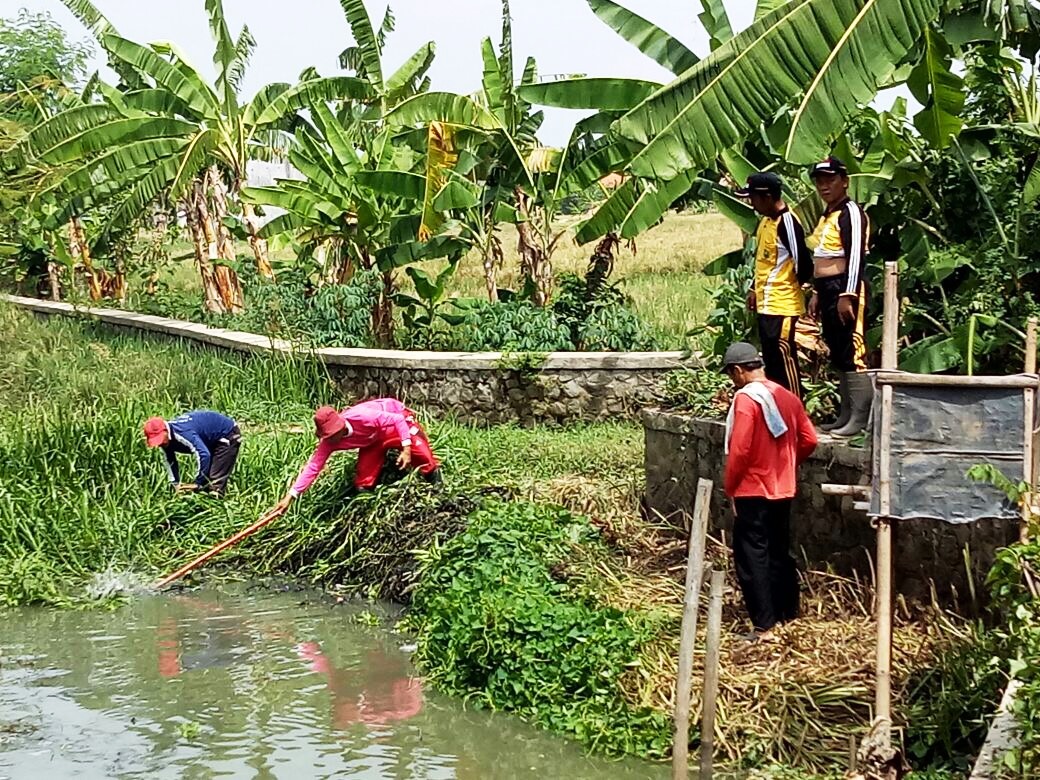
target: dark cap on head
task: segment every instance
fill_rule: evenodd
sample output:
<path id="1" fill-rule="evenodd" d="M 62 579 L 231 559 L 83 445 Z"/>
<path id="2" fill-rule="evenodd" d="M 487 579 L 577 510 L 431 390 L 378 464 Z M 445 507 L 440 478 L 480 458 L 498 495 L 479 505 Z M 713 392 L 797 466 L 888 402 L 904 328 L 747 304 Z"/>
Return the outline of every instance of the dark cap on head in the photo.
<path id="1" fill-rule="evenodd" d="M 743 365 L 761 363 L 762 359 L 760 353 L 752 344 L 745 342 L 735 342 L 728 347 L 724 356 L 722 369 L 724 372 L 731 367 L 737 365 Z"/>
<path id="2" fill-rule="evenodd" d="M 780 198 L 782 190 L 782 183 L 780 178 L 777 174 L 770 172 L 759 172 L 749 176 L 744 187 L 736 190 L 734 194 L 738 197 L 745 198 L 754 193 L 768 194 L 775 198 Z"/>
<path id="3" fill-rule="evenodd" d="M 835 175 L 848 176 L 848 170 L 845 164 L 839 159 L 833 156 L 830 156 L 825 159 L 818 162 L 813 165 L 810 171 L 810 178 L 814 178 L 819 175 Z"/>

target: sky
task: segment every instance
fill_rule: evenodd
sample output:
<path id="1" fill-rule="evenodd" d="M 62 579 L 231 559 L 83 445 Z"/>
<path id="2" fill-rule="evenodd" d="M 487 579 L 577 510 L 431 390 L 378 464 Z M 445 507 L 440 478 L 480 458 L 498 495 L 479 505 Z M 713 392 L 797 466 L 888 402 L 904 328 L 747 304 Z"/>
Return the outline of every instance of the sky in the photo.
<path id="1" fill-rule="evenodd" d="M 514 55 L 519 72 L 527 56 L 535 56 L 541 75 L 574 74 L 636 78 L 666 82 L 672 75 L 615 34 L 594 15 L 584 0 L 512 0 Z M 281 81 L 295 82 L 303 69 L 314 65 L 323 76 L 338 74 L 338 54 L 352 43 L 349 27 L 338 0 L 223 0 L 233 37 L 247 23 L 258 45 L 242 89 L 247 99 L 265 84 Z M 482 70 L 480 43 L 487 36 L 498 45 L 501 27 L 500 0 L 391 0 L 397 26 L 384 51 L 384 71 L 391 72 L 430 39 L 436 43 L 437 55 L 430 73 L 433 89 L 467 94 L 479 89 Z M 212 41 L 202 0 L 93 0 L 123 36 L 138 42 L 175 41 L 202 73 L 213 76 Z M 709 52 L 707 38 L 697 19 L 699 0 L 623 0 L 622 4 L 661 27 L 702 56 Z M 0 0 L 0 17 L 14 17 L 22 7 L 31 12 L 48 12 L 77 39 L 89 39 L 88 33 L 58 0 Z M 564 145 L 580 112 L 549 109 L 539 138 L 550 145 Z M 726 5 L 735 30 L 751 24 L 756 0 L 727 0 Z M 364 0 L 377 26 L 388 3 L 384 0 Z M 97 57 L 95 67 L 103 66 L 103 58 Z"/>

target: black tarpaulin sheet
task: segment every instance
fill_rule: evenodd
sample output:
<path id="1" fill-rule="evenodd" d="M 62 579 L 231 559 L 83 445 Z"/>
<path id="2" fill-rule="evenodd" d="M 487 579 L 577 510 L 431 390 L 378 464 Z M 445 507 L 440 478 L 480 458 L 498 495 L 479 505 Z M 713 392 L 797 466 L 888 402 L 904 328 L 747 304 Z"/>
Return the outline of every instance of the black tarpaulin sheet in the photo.
<path id="1" fill-rule="evenodd" d="M 936 519 L 955 524 L 975 522 L 979 520 L 1018 517 L 1019 511 L 1002 492 L 990 485 L 967 478 L 969 468 L 984 463 L 990 463 L 1016 483 L 1023 480 L 1024 448 L 1024 393 L 1021 387 L 924 386 L 894 385 L 891 426 L 890 470 L 890 517 L 898 519 Z M 874 427 L 871 515 L 880 516 L 880 472 L 881 392 L 879 387 L 875 399 L 876 423 Z"/>

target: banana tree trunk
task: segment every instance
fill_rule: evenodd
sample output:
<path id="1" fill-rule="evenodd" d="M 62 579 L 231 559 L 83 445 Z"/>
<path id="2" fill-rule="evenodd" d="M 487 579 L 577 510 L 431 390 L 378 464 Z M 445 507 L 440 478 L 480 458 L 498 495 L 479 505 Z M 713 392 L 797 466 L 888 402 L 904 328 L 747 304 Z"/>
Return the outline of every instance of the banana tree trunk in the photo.
<path id="1" fill-rule="evenodd" d="M 204 288 L 204 303 L 206 310 L 215 313 L 240 313 L 244 307 L 244 298 L 240 282 L 234 269 L 225 264 L 235 259 L 234 248 L 226 228 L 222 222 L 222 216 L 226 214 L 226 199 L 221 198 L 219 173 L 212 168 L 194 182 L 187 206 L 188 221 L 192 231 L 196 258 Z M 220 210 L 223 204 L 225 211 Z"/>
<path id="2" fill-rule="evenodd" d="M 394 282 L 392 272 L 384 272 L 382 276 L 383 288 L 373 308 L 372 317 L 372 330 L 378 344 L 384 347 L 392 347 L 394 335 L 393 308 Z"/>
<path id="3" fill-rule="evenodd" d="M 276 276 L 270 263 L 267 241 L 259 236 L 260 228 L 259 222 L 253 205 L 248 203 L 242 203 L 244 221 L 249 237 L 249 242 L 254 255 L 257 270 L 260 276 L 273 281 Z"/>
<path id="4" fill-rule="evenodd" d="M 553 277 L 550 254 L 545 246 L 536 237 L 531 225 L 530 216 L 529 199 L 518 187 L 515 191 L 517 205 L 521 220 L 517 225 L 518 239 L 518 252 L 520 256 L 522 277 L 531 281 L 534 287 L 535 304 L 542 307 L 546 306 L 551 296 Z"/>
<path id="5" fill-rule="evenodd" d="M 94 267 L 82 222 L 78 217 L 72 217 L 68 224 L 69 247 L 75 268 L 81 270 L 87 280 L 88 292 L 91 301 L 96 302 L 102 299 L 102 287 L 99 275 Z"/>
<path id="6" fill-rule="evenodd" d="M 497 284 L 497 273 L 504 263 L 504 256 L 501 242 L 494 232 L 494 227 L 488 219 L 487 232 L 487 239 L 483 247 L 483 263 L 486 289 L 489 302 L 494 303 L 498 301 Z"/>
<path id="7" fill-rule="evenodd" d="M 586 300 L 593 300 L 602 289 L 613 270 L 615 254 L 620 244 L 620 240 L 617 234 L 610 231 L 597 245 L 590 260 L 586 275 L 586 287 L 585 294 Z"/>
<path id="8" fill-rule="evenodd" d="M 61 301 L 61 288 L 60 273 L 61 265 L 52 260 L 47 262 L 47 273 L 51 300 L 56 301 Z"/>

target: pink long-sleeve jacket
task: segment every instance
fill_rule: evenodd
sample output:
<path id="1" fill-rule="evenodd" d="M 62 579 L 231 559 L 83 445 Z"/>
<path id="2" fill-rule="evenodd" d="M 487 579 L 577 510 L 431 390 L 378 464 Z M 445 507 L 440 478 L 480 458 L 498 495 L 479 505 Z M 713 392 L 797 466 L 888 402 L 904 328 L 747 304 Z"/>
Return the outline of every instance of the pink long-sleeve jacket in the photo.
<path id="1" fill-rule="evenodd" d="M 359 449 L 392 438 L 400 439 L 401 446 L 411 445 L 411 426 L 408 420 L 408 412 L 400 401 L 390 398 L 382 398 L 361 403 L 339 412 L 347 425 L 347 434 L 337 441 L 322 440 L 290 490 L 290 494 L 296 498 L 308 489 L 322 471 L 330 455 L 336 451 Z"/>

